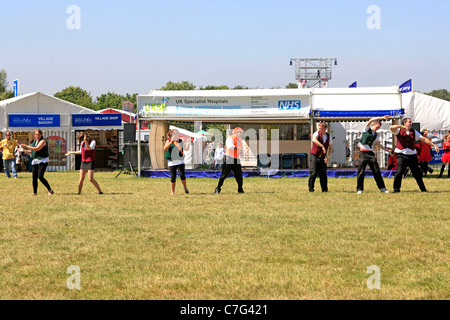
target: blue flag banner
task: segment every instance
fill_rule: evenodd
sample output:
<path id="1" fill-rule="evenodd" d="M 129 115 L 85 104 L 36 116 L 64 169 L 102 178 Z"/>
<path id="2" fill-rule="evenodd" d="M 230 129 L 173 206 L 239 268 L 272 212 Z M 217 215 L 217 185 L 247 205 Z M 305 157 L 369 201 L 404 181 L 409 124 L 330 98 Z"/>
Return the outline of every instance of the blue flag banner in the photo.
<path id="1" fill-rule="evenodd" d="M 17 79 L 15 80 L 14 81 L 14 97 L 17 97 L 19 94 L 19 80 Z"/>
<path id="2" fill-rule="evenodd" d="M 412 90 L 412 79 L 411 79 L 407 81 L 401 85 L 400 85 L 399 89 L 401 93 L 405 93 L 413 91 Z"/>
<path id="3" fill-rule="evenodd" d="M 60 127 L 60 115 L 52 114 L 9 114 L 9 127 Z"/>
<path id="4" fill-rule="evenodd" d="M 442 163 L 442 158 L 444 154 L 444 150 L 440 150 L 438 154 L 434 149 L 432 152 L 433 157 L 429 164 L 438 164 Z"/>
<path id="5" fill-rule="evenodd" d="M 356 81 L 350 85 L 349 88 L 357 88 L 357 81 Z"/>
<path id="6" fill-rule="evenodd" d="M 121 126 L 122 124 L 121 114 L 80 114 L 76 115 L 72 115 L 72 125 L 73 127 L 100 126 L 110 127 L 113 126 Z"/>
<path id="7" fill-rule="evenodd" d="M 335 110 L 335 111 L 320 110 L 314 111 L 314 117 L 318 118 L 323 117 L 327 118 L 328 117 L 364 117 L 368 118 L 375 117 L 381 117 L 385 115 L 389 115 L 392 117 L 398 117 L 405 114 L 403 108 L 398 110 L 382 110 L 360 111 L 339 111 Z"/>

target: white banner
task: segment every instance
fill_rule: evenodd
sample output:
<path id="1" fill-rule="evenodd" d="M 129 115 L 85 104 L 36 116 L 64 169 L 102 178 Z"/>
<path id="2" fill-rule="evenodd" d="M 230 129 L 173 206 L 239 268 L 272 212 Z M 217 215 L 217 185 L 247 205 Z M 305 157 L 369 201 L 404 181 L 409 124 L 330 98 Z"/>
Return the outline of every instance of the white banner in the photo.
<path id="1" fill-rule="evenodd" d="M 172 119 L 178 117 L 206 117 L 213 118 L 256 117 L 308 117 L 310 109 L 309 95 L 295 96 L 268 96 L 226 97 L 185 97 L 143 96 L 139 96 L 139 116 L 143 118 L 161 118 L 168 117 Z"/>

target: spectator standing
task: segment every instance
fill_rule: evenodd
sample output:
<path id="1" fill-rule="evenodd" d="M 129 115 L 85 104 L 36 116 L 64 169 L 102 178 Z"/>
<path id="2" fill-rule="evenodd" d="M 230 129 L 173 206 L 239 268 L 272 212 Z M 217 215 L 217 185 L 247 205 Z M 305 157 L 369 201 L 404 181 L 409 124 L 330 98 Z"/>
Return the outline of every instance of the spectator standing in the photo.
<path id="1" fill-rule="evenodd" d="M 0 148 L 2 148 L 3 156 L 3 163 L 5 171 L 6 177 L 9 178 L 11 177 L 10 172 L 11 169 L 14 179 L 18 178 L 16 169 L 14 156 L 15 154 L 15 148 L 19 147 L 19 145 L 17 141 L 12 139 L 11 136 L 12 136 L 11 132 L 7 132 L 6 135 L 6 139 L 2 140 L 0 143 Z"/>

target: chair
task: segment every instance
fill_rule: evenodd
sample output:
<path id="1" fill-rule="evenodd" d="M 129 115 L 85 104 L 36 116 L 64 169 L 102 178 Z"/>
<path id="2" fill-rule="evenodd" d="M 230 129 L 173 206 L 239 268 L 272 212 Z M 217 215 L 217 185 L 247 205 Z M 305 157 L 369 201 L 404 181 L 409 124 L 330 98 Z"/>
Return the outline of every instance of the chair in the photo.
<path id="1" fill-rule="evenodd" d="M 301 153 L 303 154 L 295 154 L 294 157 L 294 169 L 305 169 L 307 166 L 307 161 L 308 157 L 306 153 Z"/>
<path id="2" fill-rule="evenodd" d="M 282 169 L 292 169 L 293 163 L 293 155 L 291 154 L 283 154 L 282 157 Z"/>

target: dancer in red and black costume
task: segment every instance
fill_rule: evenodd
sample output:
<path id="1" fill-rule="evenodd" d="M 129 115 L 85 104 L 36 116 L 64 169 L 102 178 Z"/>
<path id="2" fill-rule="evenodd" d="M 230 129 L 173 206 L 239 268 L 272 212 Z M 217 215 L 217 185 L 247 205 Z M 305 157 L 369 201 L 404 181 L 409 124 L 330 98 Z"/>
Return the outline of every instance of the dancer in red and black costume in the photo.
<path id="1" fill-rule="evenodd" d="M 446 140 L 443 144 L 444 154 L 441 160 L 443 164 L 442 165 L 441 169 L 440 174 L 438 177 L 438 178 L 442 178 L 445 168 L 445 166 L 449 163 L 450 163 L 450 132 L 448 135 L 444 135 L 444 140 Z M 449 165 L 448 174 L 448 178 L 450 178 L 450 164 Z"/>
<path id="2" fill-rule="evenodd" d="M 439 148 L 431 141 L 425 138 L 418 132 L 412 128 L 412 122 L 410 118 L 404 118 L 401 125 L 395 125 L 390 127 L 390 129 L 397 137 L 397 146 L 394 153 L 397 155 L 397 170 L 394 179 L 394 193 L 399 193 L 401 190 L 402 177 L 407 167 L 409 167 L 419 187 L 422 192 L 428 192 L 423 181 L 422 172 L 419 167 L 415 141 L 419 140 L 429 145 L 434 147 L 437 152 L 439 152 Z"/>

